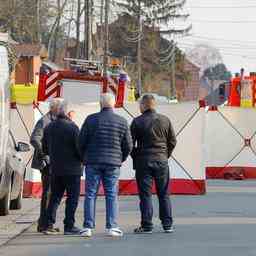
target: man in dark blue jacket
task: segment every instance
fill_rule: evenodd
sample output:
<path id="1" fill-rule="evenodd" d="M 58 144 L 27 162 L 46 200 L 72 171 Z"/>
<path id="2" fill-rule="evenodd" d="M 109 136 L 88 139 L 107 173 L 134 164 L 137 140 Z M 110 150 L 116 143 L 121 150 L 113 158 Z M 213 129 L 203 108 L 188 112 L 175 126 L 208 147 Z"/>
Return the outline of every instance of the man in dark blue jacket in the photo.
<path id="1" fill-rule="evenodd" d="M 45 129 L 43 139 L 43 150 L 50 158 L 50 164 L 52 176 L 51 188 L 52 192 L 47 212 L 48 220 L 48 227 L 45 233 L 50 234 L 56 233 L 53 227 L 55 223 L 57 210 L 65 191 L 67 195 L 65 216 L 64 223 L 64 234 L 67 235 L 79 234 L 80 230 L 74 226 L 75 222 L 75 214 L 78 204 L 80 192 L 80 181 L 82 173 L 82 160 L 79 152 L 78 145 L 79 128 L 76 125 L 71 119 L 67 117 L 67 105 L 64 100 L 60 105 L 58 112 L 57 120 L 49 124 Z"/>
<path id="2" fill-rule="evenodd" d="M 120 168 L 122 164 L 127 158 L 132 149 L 132 143 L 128 124 L 126 120 L 113 112 L 113 110 L 115 103 L 115 99 L 113 95 L 108 93 L 101 96 L 101 112 L 88 116 L 83 125 L 80 133 L 79 140 L 80 151 L 83 157 L 83 161 L 86 166 L 86 195 L 84 209 L 85 213 L 84 228 L 81 232 L 82 236 L 88 237 L 92 236 L 92 231 L 95 227 L 95 208 L 96 198 L 100 182 L 102 180 L 106 197 L 106 228 L 109 236 L 122 236 L 123 232 L 118 227 L 116 220 L 118 212 L 117 202 L 118 190 L 118 180 L 120 173 Z"/>

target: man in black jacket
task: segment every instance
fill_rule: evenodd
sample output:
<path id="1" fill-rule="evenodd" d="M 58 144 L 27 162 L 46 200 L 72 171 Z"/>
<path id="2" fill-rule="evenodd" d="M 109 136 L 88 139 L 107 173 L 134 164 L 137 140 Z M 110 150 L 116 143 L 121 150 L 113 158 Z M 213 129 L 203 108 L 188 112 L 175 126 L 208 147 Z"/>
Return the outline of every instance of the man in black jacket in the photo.
<path id="1" fill-rule="evenodd" d="M 173 223 L 171 205 L 168 192 L 169 186 L 169 169 L 168 160 L 172 153 L 172 152 L 176 145 L 176 137 L 170 121 L 166 116 L 157 113 L 155 109 L 156 105 L 155 99 L 153 95 L 144 95 L 140 103 L 140 108 L 142 115 L 134 119 L 131 126 L 131 131 L 134 147 L 132 155 L 136 172 L 136 179 L 138 187 L 140 200 L 141 220 L 141 226 L 133 231 L 136 233 L 152 233 L 153 227 L 152 219 L 153 215 L 152 194 L 151 192 L 153 179 L 155 182 L 159 202 L 159 215 L 163 228 L 166 233 L 171 233 L 173 229 L 172 225 Z"/>
<path id="2" fill-rule="evenodd" d="M 117 203 L 118 187 L 118 180 L 120 173 L 120 168 L 122 164 L 127 158 L 132 148 L 132 142 L 127 121 L 122 117 L 114 113 L 113 109 L 115 104 L 115 99 L 113 95 L 107 93 L 101 96 L 101 112 L 88 116 L 83 125 L 80 133 L 79 140 L 80 150 L 83 157 L 83 161 L 86 166 L 86 195 L 84 209 L 85 213 L 84 224 L 84 228 L 81 232 L 82 236 L 88 237 L 92 236 L 92 231 L 95 227 L 95 208 L 96 198 L 100 182 L 102 181 L 106 197 L 106 224 L 107 234 L 110 236 L 122 236 L 122 232 L 118 227 L 116 222 L 118 211 Z"/>
<path id="3" fill-rule="evenodd" d="M 46 229 L 47 221 L 47 209 L 49 201 L 50 195 L 50 179 L 49 156 L 43 153 L 42 145 L 43 133 L 45 128 L 48 124 L 56 119 L 57 110 L 61 100 L 57 98 L 50 101 L 49 112 L 40 119 L 36 124 L 31 136 L 30 141 L 31 144 L 34 148 L 34 154 L 31 167 L 40 170 L 41 174 L 42 188 L 42 192 L 40 210 L 40 218 L 39 216 L 37 231 L 42 233 Z"/>
<path id="4" fill-rule="evenodd" d="M 45 129 L 43 139 L 43 149 L 45 154 L 49 154 L 52 177 L 51 187 L 52 191 L 47 213 L 48 219 L 48 228 L 44 234 L 51 234 L 55 233 L 54 226 L 56 219 L 56 212 L 65 191 L 67 195 L 64 225 L 64 234 L 67 235 L 79 234 L 80 230 L 74 226 L 75 222 L 75 213 L 77 208 L 80 192 L 80 181 L 82 173 L 82 163 L 78 147 L 79 128 L 67 116 L 67 104 L 64 100 L 60 106 L 58 112 L 57 120 L 49 124 Z"/>

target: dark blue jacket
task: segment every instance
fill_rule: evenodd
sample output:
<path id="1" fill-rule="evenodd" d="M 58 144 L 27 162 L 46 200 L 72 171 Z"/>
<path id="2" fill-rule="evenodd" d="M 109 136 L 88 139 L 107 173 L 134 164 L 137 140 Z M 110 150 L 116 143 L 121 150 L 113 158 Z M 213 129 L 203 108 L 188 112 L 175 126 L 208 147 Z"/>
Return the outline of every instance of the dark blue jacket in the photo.
<path id="1" fill-rule="evenodd" d="M 66 117 L 59 117 L 56 121 L 51 122 L 44 130 L 43 143 L 43 150 L 45 154 L 49 155 L 50 159 L 50 164 L 51 170 L 53 175 L 57 176 L 76 175 L 82 175 L 82 161 L 78 146 L 79 129 L 76 124 Z"/>
<path id="2" fill-rule="evenodd" d="M 79 143 L 80 151 L 83 157 L 83 161 L 85 165 L 109 165 L 116 166 L 120 167 L 121 165 L 127 158 L 132 149 L 132 142 L 130 132 L 127 121 L 122 117 L 114 113 L 112 109 L 108 108 L 104 108 L 101 112 L 88 116 L 84 123 L 80 132 L 79 139 Z"/>

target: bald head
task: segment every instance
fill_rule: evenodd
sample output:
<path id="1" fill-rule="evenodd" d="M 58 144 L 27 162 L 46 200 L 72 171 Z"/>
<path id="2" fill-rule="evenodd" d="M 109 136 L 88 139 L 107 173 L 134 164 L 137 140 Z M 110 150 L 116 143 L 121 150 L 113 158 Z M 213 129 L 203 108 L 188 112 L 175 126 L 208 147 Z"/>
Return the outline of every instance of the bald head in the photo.
<path id="1" fill-rule="evenodd" d="M 104 93 L 103 95 L 102 93 L 100 100 L 100 104 L 102 109 L 105 108 L 114 108 L 115 104 L 115 96 L 113 94 L 109 93 Z"/>
<path id="2" fill-rule="evenodd" d="M 140 101 L 140 109 L 142 113 L 143 113 L 148 110 L 155 110 L 156 106 L 156 102 L 155 97 L 151 94 L 145 94 Z"/>

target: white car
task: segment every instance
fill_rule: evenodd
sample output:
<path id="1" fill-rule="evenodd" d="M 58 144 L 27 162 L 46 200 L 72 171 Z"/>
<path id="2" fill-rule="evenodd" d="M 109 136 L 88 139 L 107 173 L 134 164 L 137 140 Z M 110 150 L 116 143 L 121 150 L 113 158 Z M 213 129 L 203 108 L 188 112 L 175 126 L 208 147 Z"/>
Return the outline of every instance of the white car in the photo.
<path id="1" fill-rule="evenodd" d="M 10 91 L 9 76 L 8 53 L 7 49 L 4 44 L 0 42 L 0 110 L 0 216 L 7 215 L 10 209 L 20 209 L 22 197 L 24 176 L 25 172 L 26 166 L 21 156 L 21 152 L 27 152 L 31 149 L 28 144 L 20 142 L 16 142 L 15 138 L 11 130 L 10 123 Z"/>

